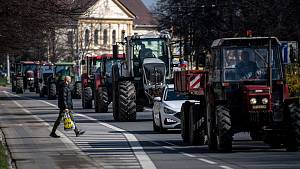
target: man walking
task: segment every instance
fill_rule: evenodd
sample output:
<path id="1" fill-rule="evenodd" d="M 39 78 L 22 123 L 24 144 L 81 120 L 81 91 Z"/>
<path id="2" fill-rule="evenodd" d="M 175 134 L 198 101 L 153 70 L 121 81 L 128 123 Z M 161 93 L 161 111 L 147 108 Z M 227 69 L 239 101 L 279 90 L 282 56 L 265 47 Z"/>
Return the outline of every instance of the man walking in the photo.
<path id="1" fill-rule="evenodd" d="M 73 105 L 70 86 L 71 78 L 70 76 L 65 76 L 64 81 L 64 85 L 59 88 L 58 99 L 58 106 L 60 110 L 59 113 L 59 115 L 56 121 L 55 122 L 51 133 L 50 136 L 55 138 L 59 138 L 61 136 L 58 136 L 55 132 L 61 121 L 63 117 L 65 112 L 68 112 L 73 109 Z M 85 131 L 82 131 L 77 128 L 76 123 L 74 123 L 75 127 L 74 131 L 76 135 L 76 137 L 80 135 L 84 134 Z M 74 118 L 71 112 L 70 115 L 70 116 L 73 122 L 74 122 Z"/>

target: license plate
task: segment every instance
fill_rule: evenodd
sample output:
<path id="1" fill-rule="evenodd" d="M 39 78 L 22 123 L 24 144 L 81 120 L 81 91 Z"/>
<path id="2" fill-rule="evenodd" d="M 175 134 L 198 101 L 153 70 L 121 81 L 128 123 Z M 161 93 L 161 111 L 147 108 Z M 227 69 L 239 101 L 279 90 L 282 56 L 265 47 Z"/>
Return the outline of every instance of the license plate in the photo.
<path id="1" fill-rule="evenodd" d="M 253 107 L 251 108 L 256 109 L 266 109 L 267 107 L 267 105 L 253 105 Z"/>

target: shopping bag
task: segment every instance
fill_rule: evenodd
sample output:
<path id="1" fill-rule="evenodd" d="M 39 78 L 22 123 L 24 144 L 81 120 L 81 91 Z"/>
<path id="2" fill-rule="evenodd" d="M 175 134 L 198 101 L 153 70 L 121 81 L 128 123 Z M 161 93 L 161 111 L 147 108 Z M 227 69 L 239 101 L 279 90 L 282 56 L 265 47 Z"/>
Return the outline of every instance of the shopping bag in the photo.
<path id="1" fill-rule="evenodd" d="M 67 112 L 66 113 L 65 111 L 63 120 L 64 122 L 64 130 L 68 130 L 75 129 L 75 127 L 74 123 L 71 118 L 70 113 L 70 111 Z"/>

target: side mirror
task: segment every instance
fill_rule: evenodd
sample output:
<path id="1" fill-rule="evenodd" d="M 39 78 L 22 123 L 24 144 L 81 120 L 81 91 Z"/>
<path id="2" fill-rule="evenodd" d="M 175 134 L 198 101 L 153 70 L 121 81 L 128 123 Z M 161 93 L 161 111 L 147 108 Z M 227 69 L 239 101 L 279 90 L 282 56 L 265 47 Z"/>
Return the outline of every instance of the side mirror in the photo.
<path id="1" fill-rule="evenodd" d="M 119 49 L 118 50 L 118 45 L 113 45 L 113 59 L 118 59 Z"/>
<path id="2" fill-rule="evenodd" d="M 155 96 L 154 101 L 159 102 L 161 101 L 161 97 L 156 97 Z"/>
<path id="3" fill-rule="evenodd" d="M 81 65 L 85 65 L 86 64 L 84 59 L 83 61 L 82 59 L 81 64 Z"/>

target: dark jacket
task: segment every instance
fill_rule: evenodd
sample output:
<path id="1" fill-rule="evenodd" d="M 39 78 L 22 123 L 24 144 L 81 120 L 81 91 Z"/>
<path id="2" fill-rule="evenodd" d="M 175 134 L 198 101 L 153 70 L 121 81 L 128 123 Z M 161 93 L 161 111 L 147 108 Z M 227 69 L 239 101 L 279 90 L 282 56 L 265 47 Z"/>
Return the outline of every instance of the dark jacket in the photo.
<path id="1" fill-rule="evenodd" d="M 64 83 L 65 84 L 59 87 L 58 98 L 58 106 L 61 110 L 68 109 L 73 109 L 72 95 L 71 91 L 70 86 Z"/>

